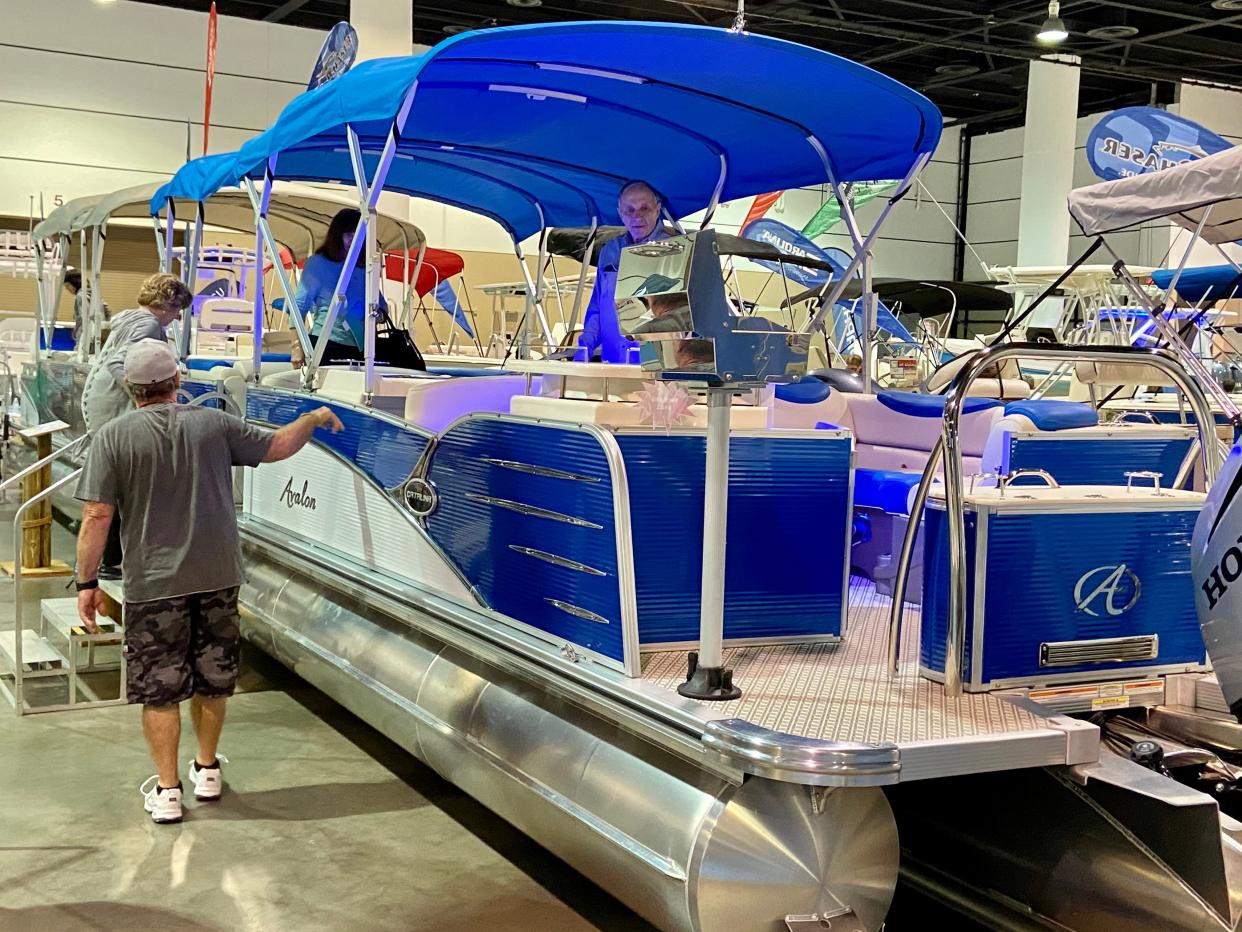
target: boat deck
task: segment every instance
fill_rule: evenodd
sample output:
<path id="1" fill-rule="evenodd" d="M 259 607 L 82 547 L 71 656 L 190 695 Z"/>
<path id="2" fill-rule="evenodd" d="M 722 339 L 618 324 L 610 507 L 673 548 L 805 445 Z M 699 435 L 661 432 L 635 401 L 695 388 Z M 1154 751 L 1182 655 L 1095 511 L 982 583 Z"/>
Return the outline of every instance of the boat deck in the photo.
<path id="1" fill-rule="evenodd" d="M 965 693 L 957 698 L 946 698 L 942 686 L 917 674 L 919 607 L 906 605 L 899 675 L 891 678 L 886 668 L 888 615 L 892 600 L 876 592 L 872 582 L 855 576 L 850 584 L 848 628 L 841 643 L 765 645 L 726 649 L 725 661 L 744 693 L 738 702 L 713 703 L 682 699 L 674 690 L 685 678 L 686 651 L 661 651 L 644 655 L 642 673 L 644 682 L 707 720 L 741 719 L 774 732 L 827 741 L 894 744 L 903 749 L 903 775 L 908 778 L 906 762 L 939 749 L 961 755 L 954 772 L 994 769 L 987 763 L 1028 759 L 1031 765 L 1075 762 L 1066 741 L 1081 723 L 1060 716 L 1044 717 L 997 695 Z M 945 760 L 934 764 L 938 771 L 952 762 Z"/>

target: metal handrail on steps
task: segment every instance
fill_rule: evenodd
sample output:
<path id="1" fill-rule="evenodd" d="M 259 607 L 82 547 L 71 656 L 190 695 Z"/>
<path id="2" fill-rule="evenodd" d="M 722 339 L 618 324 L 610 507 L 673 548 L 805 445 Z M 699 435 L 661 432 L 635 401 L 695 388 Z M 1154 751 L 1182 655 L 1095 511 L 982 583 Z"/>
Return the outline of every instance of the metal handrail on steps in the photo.
<path id="1" fill-rule="evenodd" d="M 49 497 L 69 483 L 76 480 L 83 469 L 78 468 L 22 503 L 13 518 L 13 550 L 14 554 L 13 571 L 14 597 L 14 703 L 16 714 L 20 716 L 25 713 L 25 703 L 23 695 L 22 648 L 23 627 L 21 590 L 22 574 L 21 545 L 22 519 L 31 507 Z M 40 466 L 54 458 L 54 454 L 35 465 Z M 57 452 L 63 452 L 68 446 Z"/>
<path id="2" fill-rule="evenodd" d="M 22 604 L 20 595 L 21 579 L 21 520 L 32 505 L 42 501 L 81 473 L 79 468 L 19 506 L 13 520 L 14 602 L 14 702 L 18 716 L 24 713 L 24 702 L 22 696 Z M 79 447 L 89 443 L 90 435 L 85 434 L 0 482 L 0 495 L 15 484 Z"/>

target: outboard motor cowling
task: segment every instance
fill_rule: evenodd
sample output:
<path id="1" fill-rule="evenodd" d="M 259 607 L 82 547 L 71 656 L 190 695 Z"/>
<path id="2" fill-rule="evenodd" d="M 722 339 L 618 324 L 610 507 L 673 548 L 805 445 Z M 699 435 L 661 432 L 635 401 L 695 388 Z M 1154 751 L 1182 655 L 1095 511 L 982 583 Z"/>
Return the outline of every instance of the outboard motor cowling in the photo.
<path id="1" fill-rule="evenodd" d="M 1192 572 L 1196 589 L 1196 606 L 1205 645 L 1226 701 L 1232 713 L 1242 722 L 1242 446 L 1235 446 L 1208 494 L 1194 530 L 1192 546 Z"/>

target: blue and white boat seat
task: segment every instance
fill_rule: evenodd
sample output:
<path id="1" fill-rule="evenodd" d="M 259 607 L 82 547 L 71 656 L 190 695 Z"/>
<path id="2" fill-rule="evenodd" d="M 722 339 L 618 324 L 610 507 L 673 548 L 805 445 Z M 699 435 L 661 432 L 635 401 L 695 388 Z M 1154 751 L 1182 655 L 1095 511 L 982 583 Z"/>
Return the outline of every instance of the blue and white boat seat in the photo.
<path id="1" fill-rule="evenodd" d="M 909 516 L 912 500 L 921 479 L 921 473 L 910 471 L 859 468 L 855 470 L 854 508 L 872 508 L 891 515 Z"/>
<path id="2" fill-rule="evenodd" d="M 846 399 L 849 415 L 848 426 L 853 430 L 856 440 L 856 464 L 861 468 L 922 472 L 929 455 L 943 431 L 943 396 L 923 395 L 907 392 L 882 392 L 877 395 L 847 395 Z M 967 474 L 978 472 L 986 442 L 996 424 L 1003 415 L 1003 405 L 994 399 L 972 398 L 967 400 L 961 421 L 960 437 L 964 468 Z"/>
<path id="3" fill-rule="evenodd" d="M 480 369 L 467 371 L 469 375 L 457 373 L 451 375 L 429 371 L 430 378 L 414 381 L 407 391 L 403 413 L 405 420 L 438 434 L 456 420 L 468 414 L 479 412 L 504 413 L 509 411 L 513 399 L 524 394 L 527 386 L 526 376 L 521 375 L 493 373 Z M 531 391 L 539 392 L 539 376 L 534 376 L 531 385 Z"/>
<path id="4" fill-rule="evenodd" d="M 807 392 L 807 400 L 792 400 L 788 391 L 783 398 L 773 390 L 768 402 L 769 426 L 780 429 L 815 429 L 821 422 L 850 429 L 856 438 L 856 465 L 861 468 L 921 471 L 942 430 L 944 397 L 905 392 L 882 392 L 878 395 L 831 391 L 819 401 L 813 400 L 817 395 Z M 967 403 L 962 420 L 962 445 L 966 472 L 977 472 L 988 436 L 993 426 L 1003 415 L 1002 403 L 993 399 L 971 398 Z"/>
<path id="5" fill-rule="evenodd" d="M 611 428 L 650 428 L 650 422 L 644 423 L 644 416 L 638 404 L 631 401 L 606 401 L 572 398 L 562 398 L 531 394 L 527 395 L 518 393 L 513 396 L 509 412 L 515 415 L 594 425 Z M 767 427 L 770 415 L 767 407 L 745 404 L 736 399 L 730 410 L 730 428 L 757 430 Z M 707 405 L 697 404 L 690 407 L 681 426 L 692 427 L 705 427 L 707 423 Z"/>
<path id="6" fill-rule="evenodd" d="M 207 372 L 218 367 L 236 368 L 244 375 L 253 371 L 253 361 L 248 357 L 205 355 L 196 354 L 188 357 L 186 361 L 186 368 L 192 372 Z M 271 371 L 284 371 L 292 368 L 290 353 L 263 352 L 262 363 L 265 369 L 273 367 Z"/>
<path id="7" fill-rule="evenodd" d="M 851 394 L 834 390 L 826 383 L 814 378 L 807 378 L 795 383 L 773 385 L 769 390 L 765 402 L 769 415 L 768 426 L 775 428 L 796 429 L 816 429 L 821 423 L 850 427 L 847 400 Z"/>

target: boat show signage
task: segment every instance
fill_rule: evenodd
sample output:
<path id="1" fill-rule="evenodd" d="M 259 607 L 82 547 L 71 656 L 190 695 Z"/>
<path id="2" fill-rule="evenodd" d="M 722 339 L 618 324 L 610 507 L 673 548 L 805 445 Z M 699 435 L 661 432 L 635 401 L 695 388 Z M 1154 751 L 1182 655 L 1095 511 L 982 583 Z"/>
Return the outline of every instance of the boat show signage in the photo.
<path id="1" fill-rule="evenodd" d="M 1232 146 L 1230 142 L 1192 121 L 1161 109 L 1149 107 L 1128 107 L 1109 113 L 1092 130 L 1087 140 L 1086 151 L 1091 170 L 1101 179 L 1112 180 L 1157 171 L 1220 152 Z"/>
<path id="2" fill-rule="evenodd" d="M 312 90 L 325 84 L 349 70 L 356 58 L 358 47 L 358 38 L 356 30 L 347 22 L 341 21 L 334 26 L 326 38 L 315 64 L 307 89 Z"/>
<path id="3" fill-rule="evenodd" d="M 203 132 L 202 154 L 207 155 L 208 145 L 217 50 L 218 20 L 216 3 L 213 1 L 209 10 L 205 82 Z"/>
<path id="4" fill-rule="evenodd" d="M 771 245 L 785 255 L 816 259 L 834 266 L 837 276 L 845 270 L 837 260 L 798 231 L 778 221 L 767 219 L 759 219 L 751 222 L 742 229 L 743 238 Z M 822 286 L 832 277 L 828 271 L 778 262 L 774 260 L 752 259 L 757 264 L 777 272 L 807 288 Z"/>

